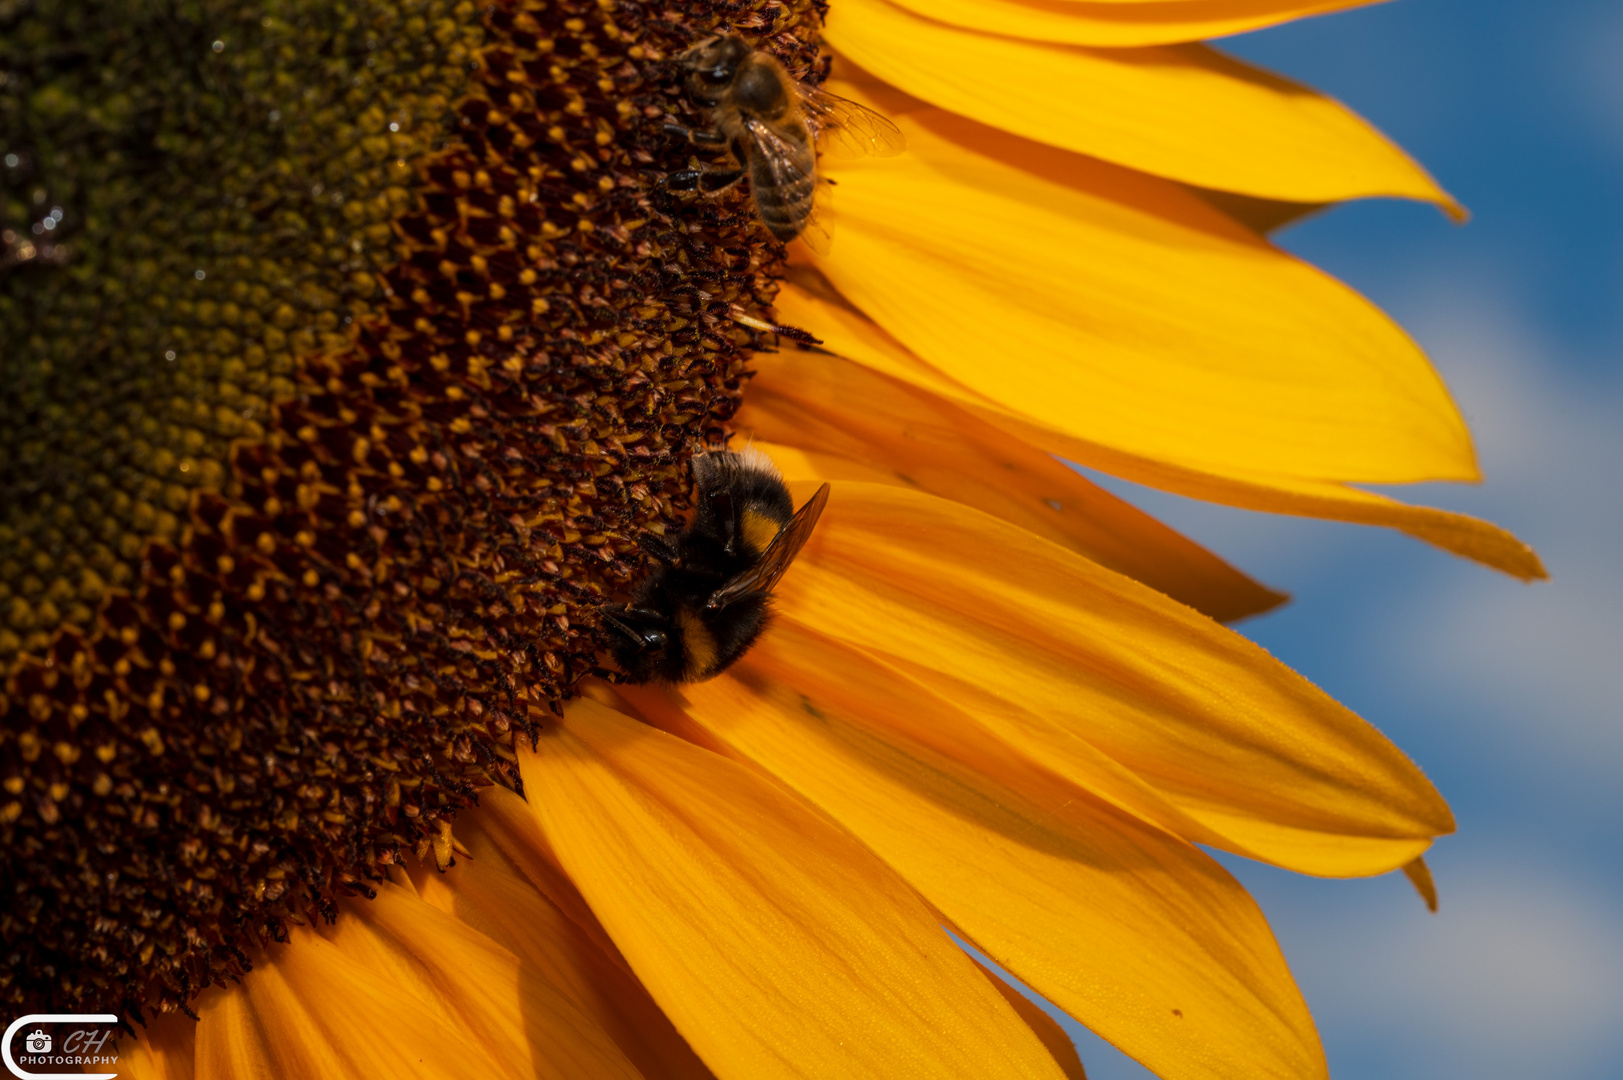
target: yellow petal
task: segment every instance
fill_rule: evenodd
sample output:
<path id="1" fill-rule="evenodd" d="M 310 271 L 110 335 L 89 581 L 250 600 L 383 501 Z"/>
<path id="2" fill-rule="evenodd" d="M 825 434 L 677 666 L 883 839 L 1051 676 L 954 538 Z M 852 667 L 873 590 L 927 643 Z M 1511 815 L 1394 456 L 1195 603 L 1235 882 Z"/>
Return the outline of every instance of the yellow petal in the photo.
<path id="1" fill-rule="evenodd" d="M 1344 106 L 1307 88 L 1197 44 L 1118 50 L 1041 43 L 955 27 L 913 13 L 884 0 L 842 0 L 830 10 L 826 36 L 841 55 L 892 86 L 955 113 L 1040 142 L 1200 186 L 1298 202 L 1326 202 L 1380 195 L 1422 199 L 1453 207 L 1453 202 L 1412 159 Z"/>
<path id="2" fill-rule="evenodd" d="M 1267 234 L 1281 227 L 1326 209 L 1330 204 L 1268 199 L 1205 188 L 1195 187 L 1191 189 L 1204 200 L 1231 218 L 1245 225 L 1260 234 Z"/>
<path id="3" fill-rule="evenodd" d="M 1181 187 L 998 132 L 932 108 L 896 117 L 910 141 L 908 154 L 836 168 L 838 238 L 818 265 L 841 293 L 928 364 L 977 393 L 1046 426 L 1120 451 L 1210 472 L 1236 470 L 1321 479 L 1397 482 L 1477 477 L 1468 432 L 1441 382 L 1414 343 L 1373 305 L 1318 271 L 1280 252 Z"/>
<path id="4" fill-rule="evenodd" d="M 410 959 L 413 971 L 420 972 L 430 993 L 454 1008 L 468 1032 L 483 1041 L 508 1068 L 525 1077 L 621 1077 L 632 1080 L 640 1074 L 614 1042 L 543 969 L 524 964 L 513 951 L 462 921 L 417 898 L 410 890 L 385 884 L 374 901 L 350 904 L 351 926 L 363 922 L 376 931 L 379 940 Z"/>
<path id="5" fill-rule="evenodd" d="M 1183 840 L 1222 846 L 1226 840 L 1178 808 L 1136 774 L 1083 740 L 1002 698 L 993 706 L 988 695 L 943 696 L 889 659 L 830 639 L 786 617 L 778 617 L 754 649 L 765 665 L 773 656 L 794 655 L 818 658 L 801 666 L 803 670 L 881 669 L 893 687 L 892 693 L 906 698 L 918 723 L 898 725 L 909 737 L 934 751 L 963 762 L 1004 785 L 1018 788 L 1034 764 L 1085 793 Z M 663 691 L 622 685 L 617 688 L 618 708 L 719 753 L 734 756 L 734 751 L 679 709 Z M 1016 765 L 1011 773 L 1001 767 L 1008 761 Z"/>
<path id="6" fill-rule="evenodd" d="M 494 790 L 481 794 L 481 810 L 462 814 L 456 824 L 456 837 L 471 849 L 473 857 L 460 859 L 450 873 L 425 873 L 418 884 L 425 899 L 495 941 L 501 942 L 609 1035 L 646 1080 L 704 1080 L 712 1076 L 618 956 L 604 953 L 590 933 L 574 922 L 523 876 L 500 848 L 493 834 L 480 827 L 492 801 L 504 800 L 523 808 L 522 800 L 509 792 Z"/>
<path id="7" fill-rule="evenodd" d="M 1044 1044 L 1068 1080 L 1087 1080 L 1085 1070 L 1073 1041 L 1050 1015 L 992 970 L 977 960 L 978 964 L 999 991 Z"/>
<path id="8" fill-rule="evenodd" d="M 1123 477 L 1180 494 L 1249 509 L 1393 527 L 1460 556 L 1469 558 L 1527 581 L 1548 577 L 1537 552 L 1512 534 L 1491 523 L 1467 515 L 1409 504 L 1334 482 L 1267 475 L 1248 475 L 1237 471 L 1227 476 L 1214 476 L 1157 462 L 1134 460 L 1096 447 L 1091 455 L 1076 454 L 1072 459 Z M 1066 454 L 1061 445 L 1074 452 L 1084 449 L 1063 439 L 1043 439 L 1040 432 L 1014 422 L 1009 428 L 1024 431 L 1052 452 Z"/>
<path id="9" fill-rule="evenodd" d="M 1402 867 L 1403 872 L 1418 893 L 1430 912 L 1435 913 L 1438 908 L 1438 894 L 1430 869 L 1423 857 L 1417 857 Z"/>
<path id="10" fill-rule="evenodd" d="M 787 351 L 759 356 L 747 399 L 734 421 L 787 469 L 787 455 L 764 444 L 783 443 L 803 451 L 798 468 L 785 473 L 795 479 L 871 479 L 904 484 L 976 507 L 1062 545 L 1147 584 L 1219 620 L 1228 621 L 1274 608 L 1286 597 L 1261 586 L 1199 546 L 1089 482 L 1054 459 L 946 401 L 851 362 L 824 354 Z"/>
<path id="11" fill-rule="evenodd" d="M 514 953 L 418 898 L 408 884 L 382 884 L 374 901 L 345 905 L 342 917 L 324 934 L 302 929 L 237 987 L 208 993 L 198 1000 L 197 1075 L 209 1077 L 351 1077 L 356 1076 L 566 1078 L 587 1076 L 636 1080 L 638 1073 L 608 1037 L 536 972 L 522 967 Z"/>
<path id="12" fill-rule="evenodd" d="M 1061 1077 L 1039 1042 L 901 881 L 845 834 L 753 772 L 587 700 L 576 700 L 532 752 L 519 753 L 526 788 L 543 835 L 649 991 L 717 1076 L 753 1080 L 790 1076 Z"/>
<path id="13" fill-rule="evenodd" d="M 127 1080 L 194 1080 L 196 1022 L 176 1011 L 156 1017 L 144 1028 L 137 1027 L 138 1037 L 132 1038 L 127 1036 L 119 1040 L 118 1075 Z"/>
<path id="14" fill-rule="evenodd" d="M 794 266 L 775 303 L 782 321 L 811 330 L 834 352 L 960 406 L 1025 441 L 1064 458 L 1144 484 L 1196 498 L 1250 509 L 1397 528 L 1442 548 L 1527 580 L 1547 576 L 1535 552 L 1520 540 L 1497 526 L 1465 515 L 1410 505 L 1327 480 L 1229 470 L 1225 476 L 1126 453 L 1041 423 L 950 378 L 929 365 L 844 300 L 814 268 Z"/>
<path id="15" fill-rule="evenodd" d="M 689 714 L 729 747 L 811 800 L 896 868 L 954 927 L 1015 976 L 1167 1080 L 1323 1076 L 1324 1063 L 1311 1020 L 1261 914 L 1237 882 L 1193 846 L 1117 811 L 968 730 L 950 708 L 909 694 L 883 668 L 839 648 L 808 649 L 805 636 L 777 639 L 770 634 L 732 675 L 681 689 Z M 920 728 L 957 729 L 924 737 L 937 745 L 959 738 L 952 757 L 910 737 Z"/>
<path id="16" fill-rule="evenodd" d="M 459 1019 L 440 1004 L 380 978 L 378 972 L 312 930 L 295 930 L 288 946 L 274 949 L 272 959 L 258 964 L 250 976 L 228 990 L 207 992 L 198 1000 L 197 1075 L 212 1080 L 273 1080 L 284 1077 L 339 1080 L 365 1075 L 462 1078 L 515 1076 L 480 1041 L 469 1039 Z"/>
<path id="17" fill-rule="evenodd" d="M 969 711 L 985 708 L 982 699 L 1012 701 L 1053 727 L 1091 744 L 1133 772 L 1234 849 L 1312 874 L 1357 875 L 1392 870 L 1424 850 L 1430 838 L 1453 829 L 1447 806 L 1411 762 L 1378 732 L 1248 640 L 1144 587 L 1036 537 L 966 507 L 896 487 L 845 482 L 837 487 L 816 533 L 778 591 L 783 617 L 882 657 Z M 1074 750 L 1056 740 L 1053 768 L 1063 774 Z"/>
<path id="18" fill-rule="evenodd" d="M 1104 46 L 1139 46 L 1200 40 L 1236 34 L 1314 14 L 1366 4 L 1373 0 L 1156 0 L 1152 2 L 1086 2 L 1082 0 L 896 0 L 904 8 L 950 24 L 1012 37 L 1052 42 Z"/>
<path id="19" fill-rule="evenodd" d="M 492 788 L 481 793 L 481 809 L 476 819 L 458 824 L 459 833 L 466 831 L 478 851 L 489 857 L 485 843 L 493 844 L 515 873 L 523 877 L 574 924 L 601 952 L 629 972 L 630 968 L 584 898 L 558 862 L 555 854 L 537 825 L 531 807 L 523 798 L 505 790 Z"/>

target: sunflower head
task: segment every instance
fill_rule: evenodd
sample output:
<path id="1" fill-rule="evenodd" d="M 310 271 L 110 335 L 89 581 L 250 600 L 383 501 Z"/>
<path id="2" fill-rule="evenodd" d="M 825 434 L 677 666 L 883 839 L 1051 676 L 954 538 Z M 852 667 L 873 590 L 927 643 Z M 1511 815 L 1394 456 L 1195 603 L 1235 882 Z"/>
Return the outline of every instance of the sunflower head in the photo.
<path id="1" fill-rule="evenodd" d="M 533 733 L 597 664 L 596 608 L 639 573 L 638 534 L 672 528 L 686 508 L 690 454 L 725 435 L 783 258 L 740 194 L 698 199 L 662 188 L 692 150 L 662 132 L 663 121 L 699 122 L 674 57 L 721 29 L 749 35 L 803 78 L 814 72 L 819 11 L 813 2 L 685 3 L 679 14 L 615 2 L 94 3 L 1 4 L 0 379 L 8 389 L 0 433 L 0 838 L 5 848 L 2 996 L 16 1006 L 61 1011 L 168 1009 L 250 966 L 245 948 L 285 936 L 287 923 L 332 917 L 344 892 L 367 892 L 406 851 L 450 861 L 450 816 L 490 783 L 518 786 L 513 740 Z"/>

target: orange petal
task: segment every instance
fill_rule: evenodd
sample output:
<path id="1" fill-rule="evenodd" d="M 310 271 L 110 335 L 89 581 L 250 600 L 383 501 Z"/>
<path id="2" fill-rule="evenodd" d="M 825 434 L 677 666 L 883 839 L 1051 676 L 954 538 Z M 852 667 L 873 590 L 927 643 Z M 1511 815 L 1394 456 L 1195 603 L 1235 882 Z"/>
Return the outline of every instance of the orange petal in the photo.
<path id="1" fill-rule="evenodd" d="M 1405 504 L 1333 481 L 1230 470 L 1226 476 L 1133 455 L 1045 425 L 950 378 L 923 361 L 842 298 L 813 267 L 795 266 L 775 302 L 781 320 L 811 330 L 835 353 L 948 400 L 1021 439 L 1058 456 L 1147 485 L 1209 501 L 1251 509 L 1397 528 L 1442 548 L 1527 580 L 1547 576 L 1535 552 L 1519 539 L 1496 526 L 1465 515 Z"/>
<path id="2" fill-rule="evenodd" d="M 1327 202 L 1379 195 L 1419 198 L 1456 209 L 1455 204 L 1413 160 L 1344 106 L 1308 88 L 1196 44 L 1113 51 L 1036 42 L 960 28 L 917 15 L 885 0 L 841 0 L 830 12 L 825 36 L 841 55 L 897 89 L 958 114 L 1040 142 L 1200 186 L 1298 202 Z"/>
<path id="3" fill-rule="evenodd" d="M 347 904 L 338 922 L 324 934 L 302 929 L 238 986 L 199 998 L 197 1074 L 209 1077 L 349 1077 L 359 1075 L 439 1077 L 615 1077 L 636 1080 L 638 1073 L 613 1042 L 561 993 L 509 951 L 467 925 L 422 901 L 408 883 L 382 885 L 375 901 Z"/>
<path id="4" fill-rule="evenodd" d="M 459 830 L 469 832 L 469 841 L 488 857 L 492 857 L 483 844 L 493 845 L 515 874 L 522 876 L 567 917 L 604 954 L 629 971 L 630 967 L 577 888 L 567 875 L 535 821 L 533 811 L 523 797 L 498 787 L 481 793 L 481 807 L 476 819 L 458 825 Z"/>
<path id="5" fill-rule="evenodd" d="M 1469 435 L 1443 385 L 1413 342 L 1380 311 L 1343 285 L 1270 246 L 1181 187 L 1004 134 L 931 108 L 895 117 L 909 138 L 908 154 L 836 168 L 838 239 L 817 265 L 844 296 L 945 377 L 1038 424 L 1124 452 L 1219 474 L 1231 471 L 1374 482 L 1477 478 Z"/>
<path id="6" fill-rule="evenodd" d="M 459 1019 L 440 1003 L 380 978 L 380 973 L 315 932 L 305 929 L 293 932 L 290 945 L 278 949 L 237 986 L 205 993 L 198 1001 L 197 1075 L 215 1080 L 267 1080 L 274 1077 L 341 1078 L 369 1075 L 436 1077 L 514 1076 L 481 1041 L 469 1039 Z"/>
<path id="7" fill-rule="evenodd" d="M 901 881 L 841 831 L 755 773 L 588 700 L 576 700 L 533 752 L 519 754 L 524 779 L 541 832 L 651 994 L 717 1076 L 756 1079 L 793 1076 L 1060 1077 L 1060 1073 L 1039 1042 Z"/>
<path id="8" fill-rule="evenodd" d="M 787 681 L 805 681 L 808 672 L 881 671 L 888 682 L 887 693 L 908 702 L 907 715 L 917 719 L 912 723 L 891 719 L 892 726 L 914 741 L 1014 789 L 1025 783 L 1034 764 L 1085 793 L 1168 833 L 1192 842 L 1222 845 L 1225 839 L 1182 811 L 1137 775 L 1083 740 L 1003 699 L 1003 709 L 992 708 L 984 697 L 945 697 L 888 659 L 830 639 L 786 617 L 778 617 L 749 655 L 756 666 L 783 672 Z M 663 691 L 621 685 L 622 709 L 697 744 L 732 757 L 738 752 L 679 709 Z"/>
<path id="9" fill-rule="evenodd" d="M 882 667 L 839 647 L 808 648 L 807 636 L 769 636 L 730 675 L 682 689 L 688 713 L 728 747 L 811 800 L 891 864 L 967 938 L 1038 992 L 1165 1078 L 1322 1077 L 1324 1061 L 1309 1017 L 1261 914 L 1240 886 L 1196 848 L 1113 808 L 997 746 L 936 700 L 911 694 Z M 933 748 L 956 741 L 951 757 Z"/>
<path id="10" fill-rule="evenodd" d="M 1085 1070 L 1073 1041 L 1050 1015 L 994 971 L 978 960 L 978 965 L 1004 997 L 1044 1044 L 1068 1080 L 1087 1080 Z"/>
<path id="11" fill-rule="evenodd" d="M 1075 749 L 1048 729 L 1091 744 L 1133 772 L 1230 847 L 1305 872 L 1346 876 L 1385 872 L 1422 853 L 1432 837 L 1453 829 L 1447 806 L 1411 762 L 1378 732 L 1246 639 L 1144 587 L 1036 537 L 966 507 L 897 487 L 847 482 L 837 486 L 816 534 L 778 590 L 783 617 L 884 658 L 972 714 L 1007 699 L 1045 723 L 1026 734 L 1028 755 L 1049 739 L 1053 769 L 1066 776 Z"/>
<path id="12" fill-rule="evenodd" d="M 127 1080 L 195 1080 L 195 1060 L 196 1022 L 176 1011 L 156 1017 L 144 1028 L 137 1028 L 138 1037 L 124 1037 L 119 1040 L 118 1075 Z"/>
<path id="13" fill-rule="evenodd" d="M 1410 504 L 1334 482 L 1270 475 L 1247 475 L 1238 471 L 1226 476 L 1215 476 L 1158 462 L 1130 458 L 1099 447 L 1089 449 L 1063 438 L 1045 437 L 1037 429 L 1016 422 L 1008 425 L 1013 430 L 1022 430 L 1051 451 L 1124 478 L 1188 496 L 1248 509 L 1393 527 L 1443 549 L 1530 582 L 1548 577 L 1538 554 L 1516 536 L 1494 524 L 1467 515 Z"/>
<path id="14" fill-rule="evenodd" d="M 424 972 L 435 995 L 454 1006 L 468 1029 L 493 1048 L 502 1060 L 525 1077 L 637 1077 L 639 1073 L 608 1034 L 583 1011 L 553 977 L 567 977 L 563 970 L 548 971 L 523 963 L 514 952 L 472 926 L 419 899 L 405 889 L 384 888 L 374 901 L 350 905 L 353 913 L 376 929 L 380 937 L 411 958 L 415 969 Z"/>
<path id="15" fill-rule="evenodd" d="M 1156 0 L 1149 2 L 1086 2 L 1082 0 L 896 0 L 900 5 L 926 17 L 959 26 L 1006 36 L 1049 42 L 1124 47 L 1193 41 L 1236 34 L 1314 14 L 1367 4 L 1373 0 Z"/>
<path id="16" fill-rule="evenodd" d="M 1103 490 L 1045 454 L 946 401 L 851 362 L 824 354 L 787 351 L 757 356 L 748 396 L 734 423 L 755 438 L 799 448 L 804 454 L 792 469 L 786 453 L 763 445 L 792 479 L 870 479 L 905 484 L 991 513 L 1147 584 L 1224 622 L 1272 609 L 1286 598 L 1261 586 L 1204 549 Z"/>
<path id="17" fill-rule="evenodd" d="M 1281 227 L 1324 210 L 1332 204 L 1266 199 L 1206 188 L 1190 187 L 1196 194 L 1223 213 L 1260 234 L 1267 234 Z"/>
<path id="18" fill-rule="evenodd" d="M 509 800 L 528 816 L 519 797 L 504 791 L 481 794 L 482 809 L 459 816 L 455 834 L 474 852 L 446 874 L 425 873 L 418 884 L 426 900 L 509 949 L 611 1037 L 647 1080 L 703 1080 L 713 1077 L 618 956 L 604 953 L 592 934 L 573 921 L 522 875 L 480 823 L 493 799 Z"/>
<path id="19" fill-rule="evenodd" d="M 1438 896 L 1434 880 L 1429 867 L 1423 857 L 1417 857 L 1402 867 L 1403 872 L 1418 893 L 1430 912 L 1435 913 L 1438 909 Z"/>

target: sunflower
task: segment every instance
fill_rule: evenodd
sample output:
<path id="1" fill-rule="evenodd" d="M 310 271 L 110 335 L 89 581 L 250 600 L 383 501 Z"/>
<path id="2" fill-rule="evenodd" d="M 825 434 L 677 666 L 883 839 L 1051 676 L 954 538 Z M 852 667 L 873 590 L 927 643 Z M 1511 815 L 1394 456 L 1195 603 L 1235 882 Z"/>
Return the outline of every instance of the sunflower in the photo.
<path id="1" fill-rule="evenodd" d="M 135 1076 L 1082 1076 L 1075 1051 L 1048 1015 L 958 947 L 950 932 L 1164 1077 L 1323 1076 L 1314 1026 L 1259 909 L 1200 844 L 1311 874 L 1360 877 L 1402 868 L 1429 894 L 1422 853 L 1453 821 L 1430 782 L 1376 730 L 1223 625 L 1284 599 L 1088 481 L 1057 458 L 1228 505 L 1394 527 L 1527 580 L 1543 574 L 1534 553 L 1495 526 L 1351 486 L 1477 477 L 1467 429 L 1421 352 L 1373 305 L 1268 243 L 1266 230 L 1346 198 L 1398 195 L 1461 210 L 1420 168 L 1340 104 L 1197 43 L 1351 1 L 696 0 L 668 10 L 626 0 L 379 0 L 127 5 L 0 5 L 0 108 L 6 116 L 0 354 L 9 395 L 0 440 L 5 996 L 15 1012 L 115 1012 L 135 1022 L 120 1068 Z M 780 589 L 773 629 L 720 678 L 681 687 L 626 685 L 608 663 L 597 611 L 645 572 L 638 537 L 677 529 L 690 509 L 689 458 L 732 436 L 767 452 L 800 498 L 832 481 L 829 510 Z M 672 59 L 722 30 L 896 120 L 909 144 L 901 158 L 825 162 L 836 241 L 825 255 L 775 243 L 741 190 L 698 196 L 665 183 L 694 160 L 664 124 L 703 125 Z"/>

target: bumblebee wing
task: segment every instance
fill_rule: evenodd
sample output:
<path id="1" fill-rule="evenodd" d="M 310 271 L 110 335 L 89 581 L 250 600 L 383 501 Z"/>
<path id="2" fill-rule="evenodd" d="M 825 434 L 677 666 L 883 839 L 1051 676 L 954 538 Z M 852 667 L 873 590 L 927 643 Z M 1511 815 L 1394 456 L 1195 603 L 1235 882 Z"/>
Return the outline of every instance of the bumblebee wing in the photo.
<path id="1" fill-rule="evenodd" d="M 830 487 L 826 482 L 819 489 L 778 532 L 756 565 L 728 581 L 711 595 L 706 604 L 707 611 L 722 608 L 746 595 L 770 593 L 809 538 L 829 498 Z"/>
<path id="2" fill-rule="evenodd" d="M 898 155 L 906 149 L 905 136 L 893 122 L 881 114 L 858 103 L 832 94 L 810 84 L 798 83 L 798 89 L 802 106 L 820 138 L 824 136 L 830 149 L 837 148 L 849 155 L 887 157 Z"/>

